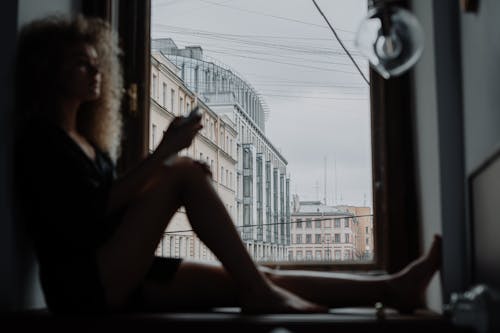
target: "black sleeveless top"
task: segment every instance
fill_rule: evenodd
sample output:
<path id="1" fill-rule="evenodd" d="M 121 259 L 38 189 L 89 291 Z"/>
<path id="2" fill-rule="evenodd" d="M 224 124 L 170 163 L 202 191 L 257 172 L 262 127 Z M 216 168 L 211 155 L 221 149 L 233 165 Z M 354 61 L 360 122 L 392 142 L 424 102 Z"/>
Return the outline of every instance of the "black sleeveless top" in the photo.
<path id="1" fill-rule="evenodd" d="M 16 218 L 27 227 L 32 240 L 40 267 L 40 280 L 48 308 L 54 313 L 107 313 L 111 311 L 107 304 L 97 265 L 97 251 L 102 244 L 107 241 L 122 221 L 124 210 L 110 214 L 106 212 L 110 189 L 115 178 L 113 161 L 95 145 L 96 158 L 93 162 L 83 151 L 78 144 L 61 129 L 45 121 L 28 122 L 18 134 L 20 139 L 16 141 L 15 192 L 17 199 Z M 144 279 L 167 284 L 174 276 L 183 259 L 154 257 L 152 263 Z M 141 308 L 141 284 L 131 294 L 124 311 L 133 311 Z"/>
<path id="2" fill-rule="evenodd" d="M 47 122 L 39 121 L 28 123 L 18 135 L 21 139 L 16 142 L 15 188 L 18 205 L 17 210 L 20 220 L 24 221 L 31 236 L 40 267 L 40 278 L 47 305 L 53 312 L 105 312 L 106 305 L 103 288 L 99 277 L 96 258 L 96 251 L 110 236 L 121 219 L 106 215 L 106 209 L 110 188 L 115 176 L 113 163 L 108 155 L 99 150 L 94 144 L 96 158 L 93 162 L 83 151 L 77 143 L 67 135 L 65 131 Z"/>

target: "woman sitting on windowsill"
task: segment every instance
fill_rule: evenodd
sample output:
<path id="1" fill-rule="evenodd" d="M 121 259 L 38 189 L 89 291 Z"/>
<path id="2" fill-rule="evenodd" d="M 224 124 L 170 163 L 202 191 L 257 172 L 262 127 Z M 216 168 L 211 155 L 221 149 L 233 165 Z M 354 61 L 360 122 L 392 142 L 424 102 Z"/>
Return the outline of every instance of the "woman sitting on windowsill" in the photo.
<path id="1" fill-rule="evenodd" d="M 278 271 L 256 266 L 244 246 L 229 215 L 211 185 L 209 169 L 205 165 L 185 157 L 176 158 L 167 166 L 164 161 L 172 158 L 182 149 L 188 147 L 201 127 L 199 118 L 186 122 L 177 117 L 169 127 L 157 149 L 138 166 L 120 178 L 115 178 L 114 165 L 120 153 L 121 125 L 119 110 L 122 92 L 122 82 L 116 37 L 105 22 L 98 19 L 52 17 L 30 23 L 22 29 L 19 40 L 17 66 L 17 114 L 16 179 L 21 213 L 29 228 L 40 265 L 40 278 L 48 308 L 55 312 L 155 311 L 237 306 L 248 312 L 324 312 L 328 307 L 372 305 L 378 301 L 402 310 L 411 310 L 421 304 L 421 297 L 429 281 L 440 265 L 440 237 L 436 239 L 430 251 L 398 274 L 375 277 L 364 277 L 355 275 L 296 271 Z M 154 252 L 172 216 L 181 206 L 185 207 L 190 222 L 197 235 L 218 258 L 223 265 L 206 264 L 186 260 L 154 257 Z"/>

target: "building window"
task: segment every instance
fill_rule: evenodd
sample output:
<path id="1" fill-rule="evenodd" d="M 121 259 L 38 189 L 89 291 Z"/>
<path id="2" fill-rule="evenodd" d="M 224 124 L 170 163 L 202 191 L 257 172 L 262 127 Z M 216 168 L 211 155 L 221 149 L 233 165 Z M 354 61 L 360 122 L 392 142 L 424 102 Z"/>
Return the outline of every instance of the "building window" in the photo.
<path id="1" fill-rule="evenodd" d="M 170 251 L 169 256 L 174 257 L 175 257 L 175 240 L 174 236 L 170 236 L 169 239 L 169 245 L 170 249 L 169 249 Z"/>
<path id="2" fill-rule="evenodd" d="M 325 234 L 324 237 L 324 241 L 327 245 L 328 244 L 331 242 L 331 235 L 329 234 Z"/>
<path id="3" fill-rule="evenodd" d="M 315 255 L 315 260 L 322 260 L 322 254 L 320 250 L 316 250 Z"/>
<path id="4" fill-rule="evenodd" d="M 335 260 L 340 260 L 341 258 L 341 251 L 339 250 L 335 250 L 334 252 Z"/>
<path id="5" fill-rule="evenodd" d="M 312 242 L 312 235 L 310 234 L 306 234 L 306 244 L 311 244 Z"/>
<path id="6" fill-rule="evenodd" d="M 170 107 L 170 111 L 173 113 L 175 113 L 174 108 L 175 94 L 175 90 L 173 89 L 171 89 L 171 94 Z"/>
<path id="7" fill-rule="evenodd" d="M 315 234 L 315 242 L 316 244 L 320 244 L 321 242 L 321 234 Z"/>
<path id="8" fill-rule="evenodd" d="M 325 252 L 325 258 L 326 260 L 330 260 L 331 258 L 331 251 L 330 249 L 326 249 Z"/>
<path id="9" fill-rule="evenodd" d="M 158 78 L 156 74 L 153 74 L 152 85 L 152 94 L 154 99 L 156 100 L 158 98 L 157 93 L 158 95 Z"/>
<path id="10" fill-rule="evenodd" d="M 302 229 L 302 221 L 301 219 L 297 219 L 296 222 L 296 228 L 298 228 Z"/>
<path id="11" fill-rule="evenodd" d="M 306 250 L 306 258 L 304 259 L 308 260 L 312 260 L 312 251 L 308 250 L 307 252 Z"/>
<path id="12" fill-rule="evenodd" d="M 191 103 L 187 102 L 186 111 L 186 113 L 189 113 L 190 111 L 190 104 Z"/>
<path id="13" fill-rule="evenodd" d="M 302 260 L 303 256 L 303 252 L 301 251 L 297 251 L 296 254 L 296 259 L 298 260 Z"/>
<path id="14" fill-rule="evenodd" d="M 178 252 L 180 257 L 184 256 L 183 255 L 184 243 L 184 237 L 180 237 L 179 242 L 179 250 Z"/>
<path id="15" fill-rule="evenodd" d="M 321 220 L 316 220 L 315 223 L 315 228 L 321 228 Z"/>
<path id="16" fill-rule="evenodd" d="M 344 226 L 345 228 L 349 228 L 349 218 L 345 218 L 344 222 Z"/>
<path id="17" fill-rule="evenodd" d="M 152 124 L 152 149 L 155 149 L 156 147 L 156 142 L 157 128 L 156 124 Z"/>
<path id="18" fill-rule="evenodd" d="M 293 251 L 288 251 L 288 259 L 289 261 L 293 261 Z"/>
<path id="19" fill-rule="evenodd" d="M 350 241 L 349 234 L 346 234 L 344 235 L 345 237 L 345 243 L 349 243 L 350 242 L 349 239 Z"/>
<path id="20" fill-rule="evenodd" d="M 365 227 L 365 233 L 368 234 L 368 227 Z"/>
<path id="21" fill-rule="evenodd" d="M 344 250 L 344 260 L 348 260 L 351 259 L 350 256 L 350 251 L 348 250 Z"/>
<path id="22" fill-rule="evenodd" d="M 179 115 L 183 115 L 184 113 L 184 102 L 183 97 L 180 97 L 179 100 Z"/>
<path id="23" fill-rule="evenodd" d="M 252 181 L 251 177 L 245 176 L 243 178 L 243 195 L 246 197 L 251 197 L 252 193 Z"/>
<path id="24" fill-rule="evenodd" d="M 334 234 L 334 243 L 340 243 L 341 239 L 341 235 L 339 233 L 335 233 L 337 234 Z"/>
<path id="25" fill-rule="evenodd" d="M 168 84 L 164 83 L 162 85 L 162 106 L 165 107 L 166 107 L 167 99 L 167 85 Z"/>
<path id="26" fill-rule="evenodd" d="M 220 181 L 222 185 L 223 183 L 224 168 L 222 166 L 221 168 Z"/>
<path id="27" fill-rule="evenodd" d="M 296 244 L 302 244 L 302 236 L 301 234 L 297 234 L 296 237 Z"/>
<path id="28" fill-rule="evenodd" d="M 312 228 L 312 222 L 310 218 L 307 218 L 306 221 L 306 228 Z"/>
<path id="29" fill-rule="evenodd" d="M 334 228 L 339 228 L 341 227 L 341 223 L 340 218 L 335 218 L 334 221 Z"/>

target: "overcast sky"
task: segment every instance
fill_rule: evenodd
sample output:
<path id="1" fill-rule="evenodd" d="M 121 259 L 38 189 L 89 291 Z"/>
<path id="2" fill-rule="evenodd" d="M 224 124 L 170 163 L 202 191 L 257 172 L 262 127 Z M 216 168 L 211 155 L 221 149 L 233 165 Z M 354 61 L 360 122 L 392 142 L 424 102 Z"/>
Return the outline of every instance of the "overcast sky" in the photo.
<path id="1" fill-rule="evenodd" d="M 327 204 L 372 205 L 369 91 L 367 84 L 344 53 L 311 0 L 153 0 L 152 11 L 152 38 L 171 37 L 180 48 L 189 45 L 201 45 L 204 53 L 235 70 L 260 93 L 268 106 L 270 113 L 266 126 L 266 134 L 288 161 L 288 171 L 291 177 L 291 192 L 299 194 L 301 200 L 322 200 L 324 196 L 324 184 L 325 156 L 327 160 Z M 366 13 L 366 0 L 316 0 L 319 5 L 359 64 L 367 77 L 368 62 L 360 56 L 353 43 L 357 26 Z"/>

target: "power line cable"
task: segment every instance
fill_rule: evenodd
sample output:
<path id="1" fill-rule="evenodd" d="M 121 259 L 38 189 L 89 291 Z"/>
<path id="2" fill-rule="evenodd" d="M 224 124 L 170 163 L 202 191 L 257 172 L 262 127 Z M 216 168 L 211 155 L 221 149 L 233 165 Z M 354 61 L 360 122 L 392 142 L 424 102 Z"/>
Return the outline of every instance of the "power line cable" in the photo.
<path id="1" fill-rule="evenodd" d="M 175 12 L 175 14 L 174 18 L 179 18 L 177 17 L 183 16 L 188 13 L 191 14 L 195 11 L 205 8 L 210 6 L 211 5 L 207 5 L 203 6 L 199 6 L 182 11 L 178 12 Z M 232 1 L 233 0 L 224 0 L 226 1 L 221 1 L 220 4 L 225 3 Z M 174 1 L 182 1 L 180 0 L 171 0 Z M 155 7 L 152 8 L 155 9 Z"/>
<path id="2" fill-rule="evenodd" d="M 254 224 L 250 225 L 234 226 L 238 229 L 239 228 L 250 228 L 252 227 L 281 225 L 302 223 L 307 221 L 302 220 L 300 221 L 295 220 L 297 221 L 283 222 L 272 223 Z M 364 215 L 344 216 L 338 217 L 339 218 L 344 218 L 352 219 L 366 217 L 373 217 L 373 214 L 368 214 Z M 164 234 L 171 234 L 187 232 L 193 232 L 193 229 L 188 229 L 184 230 L 170 231 L 165 231 Z M 311 220 L 311 222 L 320 221 L 325 221 L 337 219 L 334 217 L 330 217 L 328 218 L 316 218 L 313 220 Z"/>
<path id="3" fill-rule="evenodd" d="M 308 59 L 304 57 L 296 57 L 285 54 L 282 52 L 267 52 L 253 49 L 253 50 L 221 46 L 217 44 L 207 43 L 203 43 L 210 48 L 204 48 L 205 51 L 211 51 L 215 48 L 220 51 L 229 51 L 233 54 L 239 54 L 243 53 L 244 55 L 251 54 L 269 56 L 269 59 L 274 59 L 271 57 L 279 57 L 279 59 L 287 59 L 293 61 L 297 61 L 301 64 L 306 63 L 310 63 L 331 65 L 346 66 L 352 66 L 351 63 L 328 61 L 313 59 L 314 58 Z M 195 44 L 195 43 L 181 39 L 175 39 L 178 41 L 190 44 Z M 324 59 L 324 57 L 321 58 Z"/>
<path id="4" fill-rule="evenodd" d="M 320 100 L 344 100 L 359 101 L 366 100 L 369 98 L 348 98 L 320 97 L 306 96 L 290 95 L 286 95 L 270 94 L 264 93 L 266 94 L 260 94 L 260 95 L 268 97 L 274 97 L 293 98 L 309 99 Z"/>
<path id="5" fill-rule="evenodd" d="M 368 91 L 364 93 L 359 91 L 347 91 L 337 92 L 336 89 L 329 87 L 307 87 L 308 88 L 315 88 L 306 90 L 306 92 L 319 95 L 336 96 L 339 94 L 342 96 L 358 96 L 363 97 L 368 95 Z M 282 93 L 288 94 L 293 93 L 293 94 L 300 93 L 305 93 L 304 86 L 292 85 L 281 87 L 274 85 L 272 86 L 264 86 L 258 89 L 261 92 Z M 255 87 L 260 87 L 260 85 L 254 83 Z M 294 88 L 301 88 L 299 89 L 292 89 Z M 286 89 L 279 89 L 284 88 Z"/>
<path id="6" fill-rule="evenodd" d="M 350 53 L 344 45 L 342 41 L 337 34 L 335 30 L 330 23 L 321 9 L 316 2 L 316 0 L 312 0 L 312 1 L 330 28 L 334 35 L 337 40 L 344 50 L 355 66 L 367 84 L 370 85 L 370 83 L 363 73 L 354 59 L 351 55 Z"/>
<path id="7" fill-rule="evenodd" d="M 168 29 L 172 28 L 182 30 L 189 30 L 206 33 L 215 35 L 228 36 L 240 38 L 255 39 L 273 39 L 294 40 L 317 41 L 330 41 L 332 38 L 321 38 L 305 36 L 294 36 L 294 37 L 283 35 L 273 35 L 239 34 L 217 33 L 204 30 L 200 30 L 187 28 L 176 26 L 172 26 L 164 24 L 157 23 L 153 23 L 153 27 L 157 27 L 169 30 Z M 343 40 L 352 42 L 353 40 Z"/>
<path id="8" fill-rule="evenodd" d="M 214 39 L 247 45 L 253 48 L 257 46 L 269 48 L 274 50 L 277 49 L 282 49 L 287 51 L 307 54 L 322 55 L 344 55 L 344 51 L 339 48 L 339 49 L 324 47 L 320 47 L 316 45 L 300 45 L 296 43 L 292 45 L 287 41 L 282 41 L 287 44 L 279 44 L 274 41 L 258 40 L 238 37 L 238 35 L 234 35 L 210 32 L 205 31 L 164 25 L 159 25 L 163 27 L 157 30 L 167 31 L 171 34 L 175 34 L 188 35 L 194 38 L 199 38 L 203 37 L 203 43 L 206 44 L 205 39 Z M 350 51 L 351 55 L 355 55 L 358 57 L 363 57 L 358 51 Z M 186 43 L 196 43 L 190 41 Z"/>
<path id="9" fill-rule="evenodd" d="M 165 7 L 170 5 L 173 4 L 180 2 L 182 0 L 173 0 L 165 2 L 161 2 L 160 4 L 157 0 L 152 2 L 152 8 L 154 9 L 160 7 Z"/>
<path id="10" fill-rule="evenodd" d="M 217 6 L 229 8 L 235 10 L 249 13 L 264 16 L 270 17 L 278 19 L 307 25 L 312 26 L 323 28 L 326 28 L 322 25 L 316 24 L 309 22 L 299 20 L 286 17 L 282 16 L 274 15 L 256 11 L 245 9 L 239 7 L 221 4 L 206 0 L 198 0 L 198 1 L 211 4 Z M 341 29 L 337 29 L 340 31 L 353 34 L 354 32 L 349 30 Z"/>
<path id="11" fill-rule="evenodd" d="M 224 54 L 228 56 L 237 57 L 256 60 L 286 65 L 298 67 L 323 71 L 328 71 L 341 73 L 348 74 L 357 74 L 356 72 L 346 71 L 337 69 L 321 67 L 297 64 L 288 62 L 274 60 L 256 57 L 241 55 L 221 51 L 209 50 L 207 49 L 208 52 L 216 53 L 220 54 Z"/>
<path id="12" fill-rule="evenodd" d="M 339 89 L 369 91 L 364 87 L 350 86 L 346 86 L 331 84 L 316 84 L 302 83 L 272 82 L 252 81 L 253 85 L 257 86 L 272 87 L 293 87 L 316 88 L 330 88 Z"/>
<path id="13" fill-rule="evenodd" d="M 213 53 L 222 54 L 232 57 L 242 58 L 255 60 L 274 63 L 291 66 L 303 68 L 316 70 L 323 71 L 336 72 L 346 74 L 357 74 L 357 72 L 347 71 L 339 69 L 330 68 L 313 66 L 282 61 L 251 56 L 232 53 L 230 52 L 218 51 L 210 49 L 205 49 L 205 51 Z"/>
<path id="14" fill-rule="evenodd" d="M 280 59 L 287 59 L 293 61 L 297 61 L 301 63 L 305 63 L 305 62 L 309 63 L 322 64 L 330 65 L 345 66 L 351 66 L 351 63 L 345 63 L 330 61 L 325 61 L 313 59 L 307 59 L 303 57 L 295 57 L 284 54 L 281 52 L 276 52 L 274 53 L 270 52 L 266 52 L 257 50 L 239 49 L 227 47 L 218 47 L 218 49 L 235 52 L 235 53 L 252 54 L 268 56 L 272 57 L 274 56 Z M 210 51 L 210 49 L 206 49 L 204 50 Z"/>

